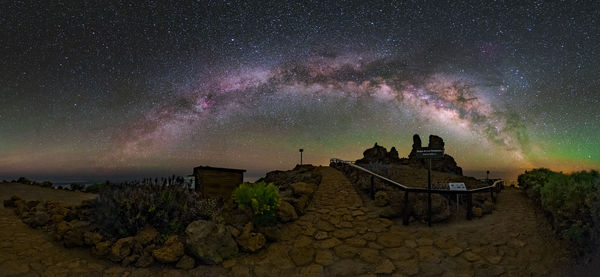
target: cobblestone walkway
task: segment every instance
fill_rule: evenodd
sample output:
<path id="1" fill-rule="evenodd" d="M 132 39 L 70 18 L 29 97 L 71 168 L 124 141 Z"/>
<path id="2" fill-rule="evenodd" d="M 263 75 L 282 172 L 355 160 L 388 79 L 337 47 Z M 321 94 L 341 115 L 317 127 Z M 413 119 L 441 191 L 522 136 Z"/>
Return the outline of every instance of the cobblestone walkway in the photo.
<path id="1" fill-rule="evenodd" d="M 307 214 L 285 228 L 282 242 L 271 244 L 267 250 L 257 254 L 227 262 L 224 266 L 231 269 L 232 276 L 346 276 L 540 276 L 564 276 L 560 266 L 566 263 L 566 254 L 557 243 L 543 217 L 536 215 L 534 207 L 519 191 L 506 190 L 499 195 L 498 208 L 492 215 L 470 221 L 458 219 L 453 223 L 441 223 L 429 228 L 423 223 L 415 222 L 403 227 L 401 220 L 392 221 L 378 217 L 365 208 L 353 187 L 341 172 L 329 167 L 321 168 L 323 179 Z"/>
<path id="2" fill-rule="evenodd" d="M 225 262 L 222 266 L 201 266 L 189 271 L 182 271 L 156 266 L 147 269 L 123 268 L 91 256 L 86 249 L 65 249 L 56 244 L 39 230 L 32 229 L 21 223 L 11 210 L 0 208 L 0 275 L 43 276 L 220 276 L 224 275 L 237 276 L 554 276 L 562 276 L 561 266 L 566 263 L 566 254 L 553 237 L 543 217 L 536 214 L 532 204 L 518 191 L 506 190 L 499 194 L 497 209 L 493 214 L 469 221 L 458 219 L 450 223 L 441 223 L 429 228 L 424 223 L 414 222 L 409 226 L 402 226 L 401 220 L 395 221 L 379 218 L 365 207 L 353 187 L 340 171 L 328 167 L 320 168 L 323 179 L 306 214 L 293 223 L 284 226 L 281 240 L 254 254 L 241 256 Z M 8 198 L 0 189 L 0 196 Z"/>

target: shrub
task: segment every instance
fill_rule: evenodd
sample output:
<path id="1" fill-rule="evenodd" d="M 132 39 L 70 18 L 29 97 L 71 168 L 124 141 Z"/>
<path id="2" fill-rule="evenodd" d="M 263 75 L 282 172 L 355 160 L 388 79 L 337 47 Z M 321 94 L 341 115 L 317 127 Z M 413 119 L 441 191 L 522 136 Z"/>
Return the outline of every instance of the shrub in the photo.
<path id="1" fill-rule="evenodd" d="M 552 224 L 559 236 L 568 240 L 574 245 L 577 254 L 583 254 L 593 249 L 600 234 L 600 185 L 600 177 L 597 171 L 588 172 L 584 171 L 567 175 L 562 173 L 553 172 L 547 169 L 538 169 L 522 174 L 518 177 L 520 186 L 527 187 L 528 195 L 536 201 L 548 215 Z"/>
<path id="2" fill-rule="evenodd" d="M 101 183 L 93 184 L 85 188 L 85 192 L 92 193 L 99 193 L 100 189 L 106 185 L 108 184 L 108 182 L 106 183 Z"/>
<path id="3" fill-rule="evenodd" d="M 253 222 L 258 225 L 272 225 L 276 223 L 276 215 L 279 205 L 279 198 L 278 194 L 279 190 L 273 183 L 266 183 L 263 181 L 255 183 L 243 183 L 233 193 L 233 198 L 240 208 L 250 210 L 252 215 Z"/>
<path id="4" fill-rule="evenodd" d="M 105 185 L 100 188 L 98 196 L 94 199 L 94 211 L 91 218 L 91 222 L 102 230 L 104 234 L 110 237 L 120 237 L 134 235 L 147 224 L 152 226 L 164 235 L 180 233 L 190 223 L 195 220 L 213 218 L 218 210 L 216 201 L 211 199 L 201 199 L 199 195 L 180 186 L 140 185 Z"/>
<path id="5" fill-rule="evenodd" d="M 42 187 L 48 188 L 52 187 L 53 183 L 52 185 L 52 182 L 49 181 L 45 181 L 39 184 Z"/>
<path id="6" fill-rule="evenodd" d="M 75 183 L 71 183 L 73 184 L 70 184 L 70 190 L 74 190 L 72 191 L 78 190 L 82 190 L 84 187 L 84 185 Z"/>
<path id="7" fill-rule="evenodd" d="M 19 179 L 15 181 L 18 183 L 27 184 L 31 184 L 31 181 L 28 179 L 24 177 L 19 177 L 21 178 L 17 178 Z"/>

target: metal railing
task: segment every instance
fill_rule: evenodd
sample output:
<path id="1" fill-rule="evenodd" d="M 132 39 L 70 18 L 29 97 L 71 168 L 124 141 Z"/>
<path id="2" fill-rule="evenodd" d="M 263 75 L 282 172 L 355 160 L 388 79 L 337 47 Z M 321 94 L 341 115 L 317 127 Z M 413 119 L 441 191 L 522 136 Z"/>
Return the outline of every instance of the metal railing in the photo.
<path id="1" fill-rule="evenodd" d="M 494 203 L 496 202 L 495 192 L 498 193 L 504 186 L 504 180 L 497 180 L 491 185 L 473 189 L 461 190 L 427 189 L 428 188 L 412 187 L 406 186 L 371 171 L 363 167 L 357 165 L 350 161 L 347 161 L 336 158 L 332 158 L 330 161 L 330 165 L 335 165 L 342 164 L 347 165 L 366 173 L 370 175 L 370 195 L 373 200 L 374 198 L 374 178 L 377 178 L 388 184 L 392 185 L 404 191 L 403 224 L 408 225 L 409 214 L 408 211 L 408 196 L 409 192 L 420 193 L 431 193 L 455 195 L 463 194 L 467 195 L 467 214 L 466 216 L 468 220 L 472 220 L 472 194 L 475 193 L 489 192 Z"/>

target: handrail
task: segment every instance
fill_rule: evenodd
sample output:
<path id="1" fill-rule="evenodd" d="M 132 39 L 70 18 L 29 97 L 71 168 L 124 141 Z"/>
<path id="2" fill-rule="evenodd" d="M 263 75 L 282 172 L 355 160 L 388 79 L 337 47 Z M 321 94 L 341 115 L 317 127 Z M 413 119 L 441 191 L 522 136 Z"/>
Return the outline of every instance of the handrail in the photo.
<path id="1" fill-rule="evenodd" d="M 434 192 L 439 192 L 443 193 L 448 192 L 451 190 L 433 189 L 429 190 L 429 189 L 417 187 L 409 187 L 398 183 L 390 179 L 373 172 L 367 169 L 357 165 L 352 162 L 343 160 L 335 158 L 330 159 L 330 163 L 342 163 L 353 167 L 370 174 L 383 180 L 387 182 L 395 185 L 399 187 L 404 190 L 417 191 L 421 191 L 425 192 L 429 191 Z M 483 187 L 472 189 L 468 189 L 465 191 L 455 191 L 463 193 L 465 192 L 470 193 L 476 193 L 476 192 L 488 190 L 492 188 L 496 188 L 496 185 L 505 181 L 501 180 L 497 180 L 491 185 Z"/>
<path id="2" fill-rule="evenodd" d="M 404 196 L 403 225 L 408 225 L 409 220 L 408 203 L 409 199 L 408 196 L 409 192 L 426 193 L 453 194 L 457 194 L 463 193 L 468 195 L 467 202 L 467 219 L 471 220 L 472 214 L 472 194 L 487 190 L 491 192 L 492 201 L 495 202 L 494 192 L 497 188 L 496 186 L 501 184 L 505 181 L 500 180 L 495 181 L 492 185 L 475 189 L 460 191 L 456 191 L 436 189 L 431 189 L 415 187 L 410 187 L 403 185 L 355 164 L 349 161 L 345 161 L 337 158 L 330 159 L 330 164 L 344 164 L 355 168 L 371 175 L 370 186 L 370 190 L 371 198 L 374 199 L 374 181 L 373 177 L 376 177 L 386 182 L 394 185 L 405 191 Z M 431 227 L 431 206 L 429 203 L 428 207 L 429 221 L 428 223 Z"/>
<path id="3" fill-rule="evenodd" d="M 411 188 L 398 183 L 388 178 L 382 176 L 369 170 L 354 164 L 354 163 L 335 158 L 333 158 L 329 161 L 332 162 L 339 163 L 343 163 L 351 166 L 377 177 L 386 181 L 402 188 L 406 190 Z"/>

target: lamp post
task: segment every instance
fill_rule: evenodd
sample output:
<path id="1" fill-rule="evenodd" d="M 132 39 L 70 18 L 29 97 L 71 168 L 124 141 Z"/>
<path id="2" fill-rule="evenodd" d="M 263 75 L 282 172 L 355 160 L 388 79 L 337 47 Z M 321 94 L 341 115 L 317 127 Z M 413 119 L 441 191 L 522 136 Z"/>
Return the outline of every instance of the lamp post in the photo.
<path id="1" fill-rule="evenodd" d="M 486 172 L 486 180 L 489 180 L 489 175 L 490 171 L 488 169 Z"/>
<path id="2" fill-rule="evenodd" d="M 299 149 L 300 155 L 300 164 L 301 166 L 303 162 L 302 159 L 302 155 L 304 150 L 301 148 Z"/>

